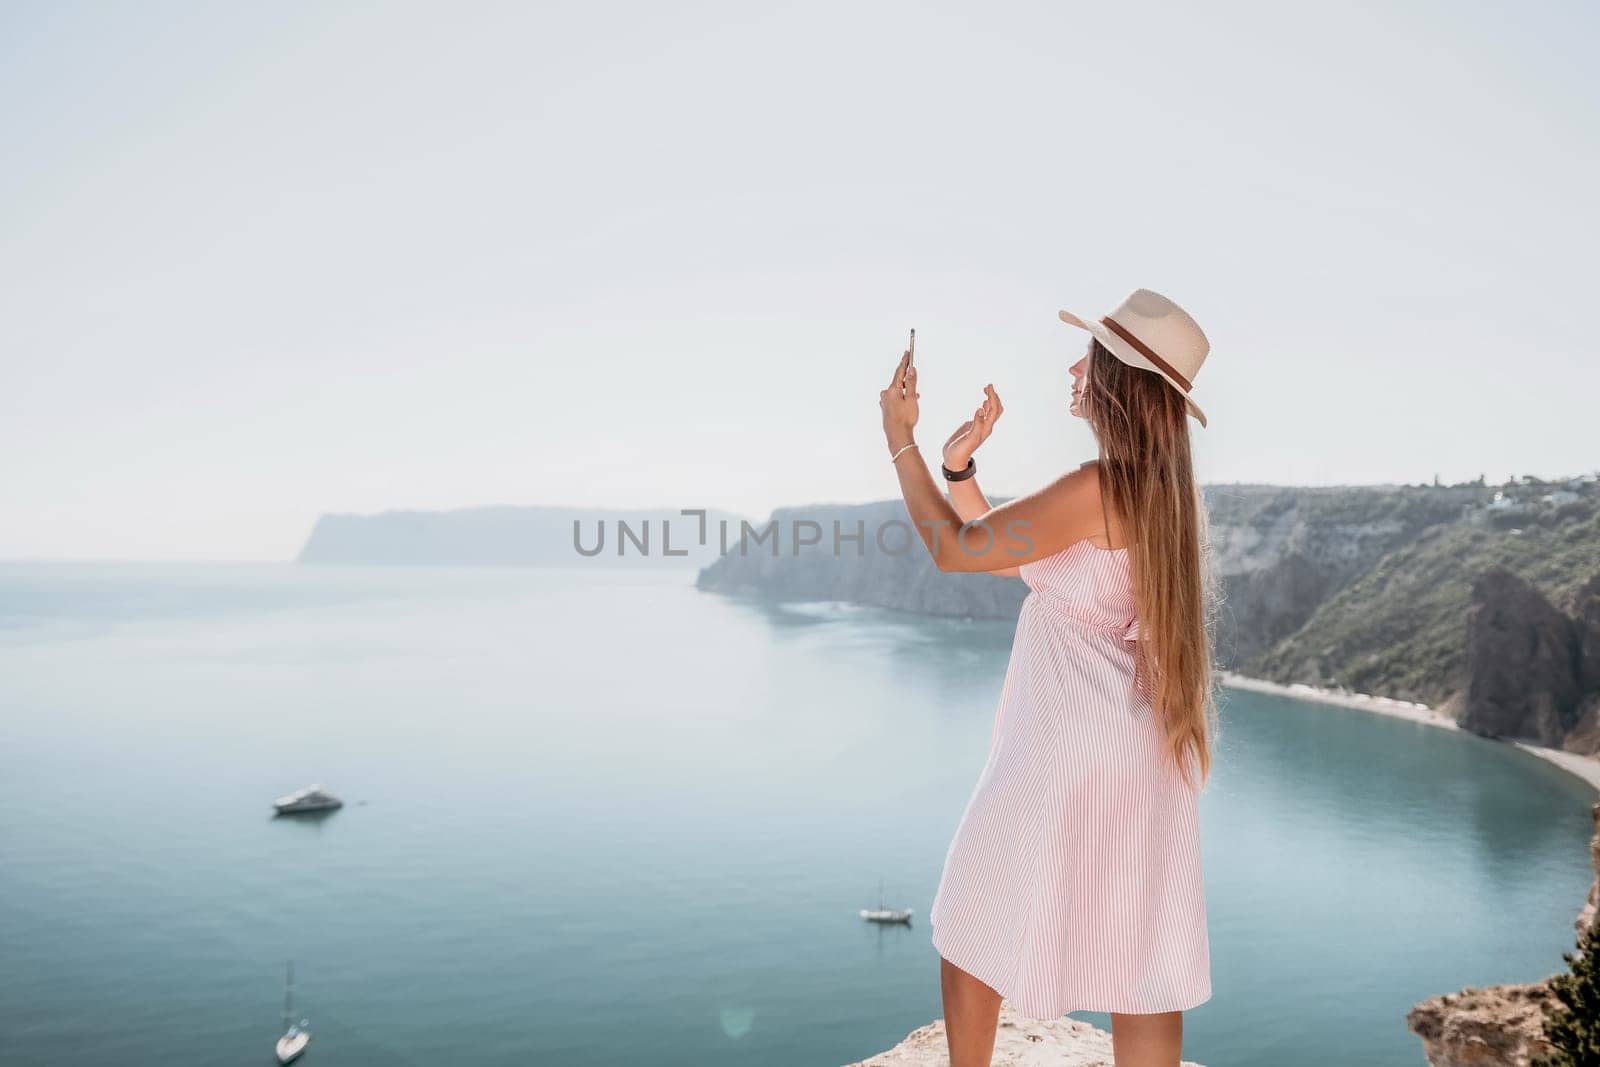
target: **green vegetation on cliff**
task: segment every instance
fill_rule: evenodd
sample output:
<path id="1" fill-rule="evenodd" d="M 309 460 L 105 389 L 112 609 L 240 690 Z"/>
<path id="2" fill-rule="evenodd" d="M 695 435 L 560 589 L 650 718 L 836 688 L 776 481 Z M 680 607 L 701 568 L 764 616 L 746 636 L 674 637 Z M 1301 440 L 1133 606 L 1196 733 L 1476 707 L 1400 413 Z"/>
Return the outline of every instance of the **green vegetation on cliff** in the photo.
<path id="1" fill-rule="evenodd" d="M 1567 610 L 1579 586 L 1600 571 L 1600 510 L 1593 492 L 1568 503 L 1497 512 L 1474 508 L 1451 522 L 1430 526 L 1388 552 L 1313 609 L 1303 624 L 1239 666 L 1241 672 L 1280 681 L 1336 686 L 1442 706 L 1460 694 L 1466 682 L 1466 618 L 1474 577 L 1497 564 L 1524 578 L 1560 609 Z"/>

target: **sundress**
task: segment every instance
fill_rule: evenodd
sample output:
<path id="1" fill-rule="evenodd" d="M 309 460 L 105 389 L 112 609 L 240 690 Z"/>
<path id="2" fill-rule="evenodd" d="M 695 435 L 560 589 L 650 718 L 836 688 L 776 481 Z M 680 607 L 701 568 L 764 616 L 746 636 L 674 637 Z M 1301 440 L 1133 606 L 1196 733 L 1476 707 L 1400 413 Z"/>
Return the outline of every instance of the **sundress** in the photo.
<path id="1" fill-rule="evenodd" d="M 930 915 L 933 944 L 941 956 L 1002 994 L 1021 1015 L 1048 1021 L 1071 1011 L 1151 1013 L 1191 1009 L 1211 996 L 1209 947 L 1198 821 L 1198 792 L 1164 754 L 1162 730 L 1149 700 L 1134 684 L 1134 649 L 1138 631 L 1127 549 L 1107 550 L 1082 539 L 1061 552 L 1019 567 L 1029 591 L 1023 602 L 996 714 L 988 757 L 950 844 Z"/>

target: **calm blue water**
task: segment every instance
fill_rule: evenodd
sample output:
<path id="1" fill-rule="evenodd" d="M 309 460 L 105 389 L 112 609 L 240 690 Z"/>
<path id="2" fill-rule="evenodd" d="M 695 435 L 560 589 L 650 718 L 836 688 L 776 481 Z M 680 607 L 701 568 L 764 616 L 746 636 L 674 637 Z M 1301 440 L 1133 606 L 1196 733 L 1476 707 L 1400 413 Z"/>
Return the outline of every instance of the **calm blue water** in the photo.
<path id="1" fill-rule="evenodd" d="M 689 573 L 126 565 L 1 565 L 0 577 L 0 1060 L 8 1064 L 267 1063 L 278 1031 L 284 961 L 296 960 L 298 1005 L 315 1033 L 307 1064 L 837 1065 L 878 1052 L 940 1014 L 937 962 L 925 922 L 945 850 L 986 753 L 1011 627 L 931 621 L 828 606 L 780 610 L 694 592 Z M 1216 995 L 1186 1017 L 1186 1056 L 1214 1066 L 1423 1064 L 1402 1017 L 1415 1000 L 1470 984 L 1530 980 L 1559 969 L 1587 883 L 1588 787 L 1511 747 L 1348 710 L 1231 692 L 1215 777 L 1201 802 Z M 319 821 L 270 819 L 270 798 L 311 781 L 329 784 L 349 805 Z M 857 918 L 883 878 L 892 903 L 917 909 L 911 929 L 875 929 Z"/>

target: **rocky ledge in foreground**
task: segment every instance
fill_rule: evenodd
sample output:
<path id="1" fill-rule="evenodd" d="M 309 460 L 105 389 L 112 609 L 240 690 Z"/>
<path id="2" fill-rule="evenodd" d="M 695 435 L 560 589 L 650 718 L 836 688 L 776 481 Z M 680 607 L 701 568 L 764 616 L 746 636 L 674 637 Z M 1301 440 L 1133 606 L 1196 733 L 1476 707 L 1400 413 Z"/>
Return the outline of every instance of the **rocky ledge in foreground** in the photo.
<path id="1" fill-rule="evenodd" d="M 1523 1067 L 1554 1050 L 1544 1036 L 1544 1020 L 1561 1006 L 1546 981 L 1470 988 L 1421 1001 L 1407 1014 L 1407 1026 L 1422 1039 L 1430 1067 Z M 1591 860 L 1597 877 L 1574 926 L 1580 935 L 1596 922 L 1600 903 L 1600 802 L 1590 808 L 1597 829 L 1590 842 Z"/>
<path id="2" fill-rule="evenodd" d="M 1037 1021 L 1018 1015 L 1007 1001 L 1002 1001 L 992 1066 L 1000 1067 L 1113 1067 L 1112 1035 L 1086 1022 L 1066 1017 L 1050 1022 Z M 894 1048 L 848 1067 L 949 1067 L 944 1021 L 940 1019 L 917 1029 Z M 1180 1067 L 1201 1067 L 1191 1061 L 1184 1060 Z"/>

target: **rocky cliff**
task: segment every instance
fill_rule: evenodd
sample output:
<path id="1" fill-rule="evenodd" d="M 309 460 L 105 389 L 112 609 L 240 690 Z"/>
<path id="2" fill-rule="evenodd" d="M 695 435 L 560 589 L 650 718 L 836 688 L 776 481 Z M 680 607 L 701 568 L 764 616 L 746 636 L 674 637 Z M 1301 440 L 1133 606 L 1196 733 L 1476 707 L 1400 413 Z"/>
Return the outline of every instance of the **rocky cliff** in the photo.
<path id="1" fill-rule="evenodd" d="M 1232 609 L 1246 635 L 1256 631 L 1264 643 L 1253 653 L 1245 642 L 1236 670 L 1276 681 L 1338 687 L 1422 702 L 1457 715 L 1470 678 L 1467 625 L 1473 582 L 1496 566 L 1524 579 L 1560 610 L 1570 613 L 1581 587 L 1600 570 L 1600 485 L 1580 483 L 1580 491 L 1517 487 L 1494 489 L 1487 498 L 1464 504 L 1456 517 L 1416 526 L 1327 586 L 1326 596 L 1311 604 L 1294 632 L 1264 630 L 1236 603 Z M 1431 494 L 1440 490 L 1416 488 L 1396 492 L 1401 497 Z"/>
<path id="2" fill-rule="evenodd" d="M 1482 573 L 1473 583 L 1468 618 L 1468 683 L 1457 719 L 1461 727 L 1488 737 L 1510 737 L 1592 755 L 1600 744 L 1600 572 L 1578 590 L 1576 612 L 1571 616 L 1557 609 L 1531 583 L 1499 565 Z"/>
<path id="3" fill-rule="evenodd" d="M 1544 1038 L 1544 1019 L 1560 1006 L 1546 981 L 1470 988 L 1422 1001 L 1407 1014 L 1407 1026 L 1422 1039 L 1427 1060 L 1432 1067 L 1523 1067 L 1554 1050 Z M 1596 877 L 1574 927 L 1580 935 L 1596 922 L 1600 895 L 1600 802 L 1590 809 L 1596 828 L 1589 847 Z"/>

